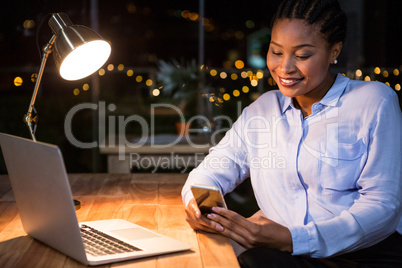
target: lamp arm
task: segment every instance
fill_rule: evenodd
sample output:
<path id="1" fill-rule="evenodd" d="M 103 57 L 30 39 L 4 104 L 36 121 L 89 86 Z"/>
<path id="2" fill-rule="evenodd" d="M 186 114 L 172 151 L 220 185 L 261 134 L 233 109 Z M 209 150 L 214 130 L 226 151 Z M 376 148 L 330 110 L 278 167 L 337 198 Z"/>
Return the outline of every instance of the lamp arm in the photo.
<path id="1" fill-rule="evenodd" d="M 27 114 L 24 117 L 24 121 L 27 125 L 29 129 L 31 136 L 34 141 L 36 141 L 33 125 L 37 120 L 36 116 L 32 118 L 32 112 L 34 108 L 34 105 L 39 88 L 40 83 L 42 78 L 47 59 L 52 50 L 53 45 L 56 38 L 56 34 L 55 36 L 54 34 L 48 43 L 43 49 L 43 54 L 41 63 L 37 78 L 34 89 L 33 93 L 28 110 Z"/>

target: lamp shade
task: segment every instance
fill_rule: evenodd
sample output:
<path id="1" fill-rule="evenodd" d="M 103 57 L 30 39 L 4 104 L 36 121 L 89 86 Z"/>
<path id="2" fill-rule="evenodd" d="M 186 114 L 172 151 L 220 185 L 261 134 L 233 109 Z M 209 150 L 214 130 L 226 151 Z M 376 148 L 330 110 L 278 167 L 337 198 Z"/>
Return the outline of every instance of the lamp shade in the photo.
<path id="1" fill-rule="evenodd" d="M 76 80 L 81 79 L 90 75 L 99 69 L 106 61 L 109 57 L 111 52 L 111 48 L 110 44 L 94 31 L 87 27 L 79 25 L 73 25 L 71 21 L 65 13 L 53 13 L 49 21 L 49 25 L 56 37 L 54 43 L 53 50 L 54 60 L 61 76 L 63 78 L 67 80 Z"/>

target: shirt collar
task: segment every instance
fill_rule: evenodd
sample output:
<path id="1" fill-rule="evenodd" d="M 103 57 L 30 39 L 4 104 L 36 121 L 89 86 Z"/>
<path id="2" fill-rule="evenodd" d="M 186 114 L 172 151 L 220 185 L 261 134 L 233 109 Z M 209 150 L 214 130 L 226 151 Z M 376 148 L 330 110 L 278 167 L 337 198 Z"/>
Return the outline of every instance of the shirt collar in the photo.
<path id="1" fill-rule="evenodd" d="M 281 102 L 282 106 L 282 113 L 283 115 L 286 111 L 287 110 L 291 108 L 292 107 L 294 107 L 292 103 L 292 98 L 284 96 L 283 94 L 282 96 Z"/>
<path id="2" fill-rule="evenodd" d="M 350 80 L 350 79 L 341 74 L 338 74 L 333 85 L 321 101 L 317 102 L 319 103 L 326 106 L 332 106 L 336 107 L 339 103 L 339 100 L 345 89 Z M 294 108 L 291 97 L 287 97 L 282 95 L 283 97 L 281 101 L 282 107 L 282 113 L 283 115 L 286 111 L 286 110 L 290 108 Z"/>

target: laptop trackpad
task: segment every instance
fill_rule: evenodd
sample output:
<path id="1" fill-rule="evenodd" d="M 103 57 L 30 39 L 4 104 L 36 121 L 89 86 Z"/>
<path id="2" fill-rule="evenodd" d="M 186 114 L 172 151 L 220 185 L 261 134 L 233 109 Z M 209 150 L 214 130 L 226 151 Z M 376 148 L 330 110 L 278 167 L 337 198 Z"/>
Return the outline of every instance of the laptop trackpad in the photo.
<path id="1" fill-rule="evenodd" d="M 158 237 L 160 236 L 156 234 L 146 230 L 144 230 L 140 228 L 130 228 L 126 229 L 112 230 L 111 232 L 120 236 L 124 237 L 125 239 L 132 240 L 136 240 L 152 238 Z"/>

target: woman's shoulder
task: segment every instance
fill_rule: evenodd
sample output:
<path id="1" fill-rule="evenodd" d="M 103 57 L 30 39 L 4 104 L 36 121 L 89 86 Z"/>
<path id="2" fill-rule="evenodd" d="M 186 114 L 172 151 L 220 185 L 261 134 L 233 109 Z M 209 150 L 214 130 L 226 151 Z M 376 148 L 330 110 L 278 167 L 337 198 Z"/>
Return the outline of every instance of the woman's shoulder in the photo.
<path id="1" fill-rule="evenodd" d="M 398 97 L 396 93 L 392 88 L 385 84 L 377 81 L 369 81 L 353 80 L 349 80 L 343 93 L 340 98 L 340 103 L 342 103 L 344 107 L 361 107 L 364 111 L 370 107 L 378 107 L 376 108 L 392 105 L 392 106 L 397 105 L 399 106 L 399 102 Z"/>
<path id="2" fill-rule="evenodd" d="M 346 92 L 352 95 L 360 97 L 379 101 L 381 100 L 388 99 L 391 97 L 397 97 L 396 92 L 392 88 L 385 84 L 381 82 L 375 81 L 366 81 L 354 80 L 350 80 L 346 89 Z"/>

